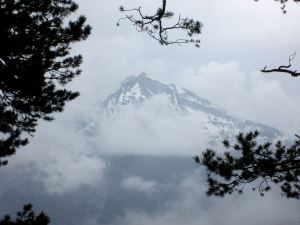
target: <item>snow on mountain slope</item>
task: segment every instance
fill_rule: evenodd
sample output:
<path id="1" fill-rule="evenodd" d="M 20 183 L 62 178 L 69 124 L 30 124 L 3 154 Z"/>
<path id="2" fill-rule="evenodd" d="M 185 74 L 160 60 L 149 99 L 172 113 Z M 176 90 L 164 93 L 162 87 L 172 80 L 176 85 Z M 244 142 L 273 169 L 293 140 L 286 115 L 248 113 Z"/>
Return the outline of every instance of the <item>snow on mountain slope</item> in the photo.
<path id="1" fill-rule="evenodd" d="M 124 153 L 165 154 L 196 154 L 204 148 L 211 147 L 222 150 L 221 146 L 224 139 L 235 140 L 235 136 L 240 132 L 247 132 L 257 130 L 261 133 L 260 138 L 263 141 L 271 141 L 280 137 L 281 133 L 277 130 L 271 127 L 255 122 L 238 118 L 227 112 L 222 108 L 199 96 L 188 90 L 175 85 L 160 81 L 143 73 L 137 76 L 132 76 L 128 78 L 121 83 L 120 88 L 96 105 L 90 117 L 80 124 L 80 130 L 86 134 L 94 147 L 108 153 Z"/>
<path id="2" fill-rule="evenodd" d="M 102 111 L 104 111 L 109 115 L 117 115 L 124 106 L 131 105 L 141 109 L 145 103 L 156 96 L 163 95 L 167 97 L 168 101 L 168 106 L 177 113 L 183 116 L 192 113 L 198 113 L 201 118 L 203 127 L 198 129 L 204 129 L 211 137 L 210 143 L 218 142 L 225 138 L 232 139 L 240 132 L 251 131 L 256 130 L 260 131 L 262 137 L 266 139 L 271 140 L 279 136 L 280 132 L 275 129 L 259 123 L 237 118 L 230 114 L 220 107 L 211 103 L 207 100 L 200 97 L 188 90 L 175 85 L 160 81 L 151 77 L 144 73 L 137 76 L 132 76 L 123 81 L 119 89 L 108 97 L 98 105 Z"/>
<path id="3" fill-rule="evenodd" d="M 110 114 L 114 114 L 118 112 L 121 106 L 130 104 L 141 105 L 148 100 L 154 96 L 164 94 L 168 96 L 170 101 L 170 107 L 177 111 L 182 113 L 192 110 L 200 111 L 217 115 L 228 118 L 230 117 L 223 109 L 214 105 L 208 101 L 204 99 L 199 97 L 190 91 L 182 88 L 173 84 L 169 84 L 152 78 L 144 73 L 137 76 L 132 76 L 123 81 L 121 85 L 120 89 L 105 99 L 100 105 L 100 106 L 105 108 Z"/>

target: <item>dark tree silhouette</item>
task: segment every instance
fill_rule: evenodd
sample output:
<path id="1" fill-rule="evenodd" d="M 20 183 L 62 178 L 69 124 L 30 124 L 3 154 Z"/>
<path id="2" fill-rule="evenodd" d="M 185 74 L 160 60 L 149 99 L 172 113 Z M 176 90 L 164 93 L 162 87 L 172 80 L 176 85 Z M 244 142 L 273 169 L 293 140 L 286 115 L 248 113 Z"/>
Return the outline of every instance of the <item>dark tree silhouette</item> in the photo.
<path id="1" fill-rule="evenodd" d="M 119 26 L 121 20 L 126 19 L 132 22 L 133 24 L 139 32 L 144 32 L 156 40 L 162 45 L 177 44 L 182 44 L 193 43 L 196 47 L 200 47 L 200 39 L 193 39 L 192 37 L 201 33 L 202 24 L 198 21 L 191 19 L 187 18 L 183 18 L 179 15 L 176 21 L 171 25 L 165 25 L 168 20 L 174 16 L 174 13 L 166 10 L 167 4 L 167 0 L 162 0 L 162 6 L 152 15 L 147 15 L 142 13 L 141 7 L 130 9 L 126 9 L 122 6 L 119 8 L 122 13 L 129 13 L 124 17 L 120 18 L 117 24 Z M 173 40 L 169 38 L 170 32 L 175 30 L 183 30 L 187 32 L 188 38 L 179 38 Z"/>
<path id="2" fill-rule="evenodd" d="M 237 143 L 233 146 L 226 139 L 223 143 L 226 148 L 232 148 L 235 152 L 225 152 L 222 157 L 212 150 L 208 148 L 200 157 L 195 155 L 194 160 L 207 168 L 207 179 L 209 187 L 207 193 L 209 196 L 213 195 L 222 197 L 226 194 L 230 194 L 235 191 L 242 193 L 244 187 L 249 183 L 257 182 L 257 187 L 253 187 L 253 190 L 258 190 L 263 197 L 265 192 L 271 189 L 270 183 L 272 183 L 280 186 L 282 194 L 288 198 L 295 198 L 299 199 L 300 195 L 300 137 L 296 135 L 298 139 L 290 146 L 285 146 L 279 140 L 274 147 L 271 143 L 258 144 L 255 140 L 260 133 L 256 131 L 245 134 L 241 133 L 236 136 Z"/>
<path id="3" fill-rule="evenodd" d="M 3 216 L 5 217 L 1 220 L 0 221 L 0 225 L 48 225 L 50 221 L 49 217 L 44 213 L 42 212 L 36 216 L 32 209 L 32 205 L 31 204 L 27 204 L 23 206 L 23 211 L 17 212 L 17 216 L 13 221 L 12 219 L 9 215 Z"/>
<path id="4" fill-rule="evenodd" d="M 289 60 L 288 65 L 282 65 L 277 68 L 271 69 L 267 69 L 267 66 L 263 67 L 265 68 L 261 70 L 261 72 L 266 73 L 273 73 L 275 72 L 288 74 L 292 76 L 292 77 L 296 77 L 300 76 L 300 72 L 296 70 L 292 70 L 290 69 L 292 65 L 291 63 L 294 58 L 295 58 L 296 54 L 296 51 L 295 53 L 289 56 Z"/>
<path id="5" fill-rule="evenodd" d="M 70 56 L 70 44 L 76 42 L 86 39 L 90 33 L 91 27 L 85 24 L 86 20 L 84 16 L 79 16 L 76 20 L 66 23 L 65 19 L 72 13 L 76 11 L 79 6 L 71 0 L 0 0 L 0 35 L 1 39 L 0 46 L 0 72 L 1 76 L 0 85 L 0 166 L 7 165 L 7 160 L 5 158 L 15 153 L 17 148 L 28 143 L 28 139 L 24 135 L 33 135 L 39 119 L 50 120 L 54 119 L 50 114 L 54 112 L 61 112 L 66 102 L 72 100 L 77 97 L 80 93 L 70 91 L 64 88 L 64 85 L 68 83 L 75 77 L 79 75 L 81 71 L 78 69 L 82 61 L 81 55 Z"/>

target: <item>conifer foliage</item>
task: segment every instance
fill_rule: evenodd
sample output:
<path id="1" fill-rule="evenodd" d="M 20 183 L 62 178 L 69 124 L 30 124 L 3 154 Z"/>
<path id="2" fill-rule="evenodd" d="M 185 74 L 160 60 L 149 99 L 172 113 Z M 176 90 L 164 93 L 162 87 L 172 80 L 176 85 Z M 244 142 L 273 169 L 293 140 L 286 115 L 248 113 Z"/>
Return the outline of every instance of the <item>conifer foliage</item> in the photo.
<path id="1" fill-rule="evenodd" d="M 64 86 L 81 73 L 79 67 L 82 62 L 82 55 L 70 55 L 70 44 L 76 42 L 86 39 L 89 35 L 92 28 L 86 24 L 86 18 L 80 15 L 75 21 L 65 21 L 67 17 L 78 9 L 78 5 L 71 0 L 0 0 L 0 35 L 1 39 L 0 46 L 0 158 L 0 166 L 7 165 L 7 157 L 14 154 L 17 148 L 27 144 L 28 140 L 24 135 L 33 135 L 39 119 L 50 120 L 54 120 L 50 113 L 62 111 L 66 102 L 75 99 L 79 94 L 66 89 Z"/>
<path id="2" fill-rule="evenodd" d="M 41 213 L 37 215 L 33 212 L 31 204 L 27 204 L 23 206 L 23 210 L 18 212 L 17 213 L 17 217 L 14 219 L 13 219 L 8 215 L 7 215 L 2 219 L 0 221 L 0 225 L 48 225 L 50 221 L 49 217 L 44 213 L 42 211 Z"/>
<path id="3" fill-rule="evenodd" d="M 265 192 L 271 189 L 271 184 L 279 185 L 281 189 L 281 193 L 288 198 L 294 198 L 299 199 L 300 195 L 300 138 L 298 135 L 296 140 L 289 146 L 283 145 L 279 140 L 274 147 L 270 142 L 259 144 L 255 141 L 259 134 L 257 131 L 245 134 L 241 133 L 236 136 L 237 144 L 231 145 L 226 139 L 223 143 L 225 147 L 233 149 L 233 151 L 224 152 L 223 156 L 219 155 L 214 151 L 208 148 L 201 156 L 194 156 L 196 162 L 206 167 L 207 171 L 208 190 L 207 193 L 209 196 L 213 195 L 222 197 L 226 194 L 230 194 L 235 191 L 242 193 L 245 186 L 250 183 L 257 185 L 252 188 L 257 191 L 263 196 Z"/>

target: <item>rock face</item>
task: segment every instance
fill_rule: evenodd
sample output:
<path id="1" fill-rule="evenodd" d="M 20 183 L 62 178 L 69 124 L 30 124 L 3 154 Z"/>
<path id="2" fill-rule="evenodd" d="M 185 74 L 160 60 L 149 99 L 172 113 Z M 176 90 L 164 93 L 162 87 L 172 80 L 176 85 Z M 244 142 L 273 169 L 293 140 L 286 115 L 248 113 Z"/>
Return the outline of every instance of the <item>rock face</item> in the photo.
<path id="1" fill-rule="evenodd" d="M 124 106 L 134 106 L 141 109 L 145 103 L 156 96 L 164 95 L 167 99 L 167 103 L 168 107 L 176 112 L 176 114 L 184 116 L 193 113 L 198 113 L 204 127 L 199 127 L 199 129 L 204 129 L 210 137 L 210 143 L 213 144 L 216 142 L 221 143 L 219 142 L 225 139 L 234 139 L 235 135 L 241 132 L 252 131 L 257 130 L 261 133 L 261 137 L 267 140 L 273 140 L 281 134 L 278 130 L 256 122 L 238 118 L 227 112 L 222 108 L 201 97 L 186 89 L 180 87 L 176 85 L 167 83 L 153 78 L 144 73 L 137 76 L 132 76 L 123 81 L 119 89 L 98 104 L 100 111 L 105 112 L 107 115 L 117 117 Z"/>

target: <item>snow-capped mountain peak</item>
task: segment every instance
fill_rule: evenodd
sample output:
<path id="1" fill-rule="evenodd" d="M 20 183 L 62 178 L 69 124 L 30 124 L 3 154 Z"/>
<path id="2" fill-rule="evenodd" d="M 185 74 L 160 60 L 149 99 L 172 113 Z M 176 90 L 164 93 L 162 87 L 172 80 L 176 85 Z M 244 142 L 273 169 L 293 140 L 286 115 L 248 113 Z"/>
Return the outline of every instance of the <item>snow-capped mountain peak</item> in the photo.
<path id="1" fill-rule="evenodd" d="M 211 143 L 216 142 L 221 143 L 224 138 L 232 140 L 238 132 L 245 132 L 257 130 L 260 131 L 262 137 L 269 140 L 278 137 L 281 133 L 277 130 L 268 126 L 247 120 L 238 118 L 227 112 L 222 108 L 201 97 L 186 89 L 173 84 L 158 80 L 144 73 L 139 75 L 129 77 L 121 83 L 120 88 L 105 99 L 105 100 L 98 104 L 100 111 L 102 111 L 109 115 L 118 115 L 122 108 L 126 107 L 128 105 L 132 105 L 138 108 L 143 108 L 144 103 L 157 96 L 163 95 L 167 97 L 168 101 L 168 106 L 181 116 L 188 115 L 192 112 L 198 114 L 203 122 L 203 127 L 198 129 L 204 129 L 211 138 Z"/>
<path id="2" fill-rule="evenodd" d="M 117 113 L 119 107 L 129 104 L 142 105 L 146 101 L 152 97 L 158 95 L 166 95 L 170 100 L 170 106 L 175 110 L 179 112 L 187 112 L 191 110 L 198 110 L 209 113 L 215 114 L 215 115 L 227 118 L 230 117 L 222 108 L 217 106 L 213 104 L 207 100 L 199 97 L 195 94 L 188 90 L 180 87 L 179 86 L 155 79 L 145 73 L 141 73 L 140 75 L 136 76 L 131 76 L 124 80 L 121 85 L 119 89 L 104 100 L 100 105 L 113 114 Z"/>

